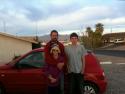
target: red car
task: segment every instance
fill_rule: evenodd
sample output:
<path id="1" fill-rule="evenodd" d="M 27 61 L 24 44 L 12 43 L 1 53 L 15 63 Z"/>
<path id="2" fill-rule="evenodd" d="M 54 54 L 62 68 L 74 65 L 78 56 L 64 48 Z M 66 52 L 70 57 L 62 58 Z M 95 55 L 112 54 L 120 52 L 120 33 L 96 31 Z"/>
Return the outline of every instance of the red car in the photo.
<path id="1" fill-rule="evenodd" d="M 25 93 L 34 94 L 47 94 L 47 77 L 45 71 L 46 70 L 44 58 L 44 50 L 41 48 L 30 51 L 29 53 L 28 53 L 14 60 L 7 64 L 6 65 L 0 66 L 0 94 L 6 94 L 4 93 L 11 94 L 27 94 Z M 105 78 L 104 72 L 102 68 L 100 67 L 99 62 L 93 54 L 89 53 L 85 56 L 86 63 L 85 72 L 85 84 L 83 89 L 85 90 L 86 94 L 101 94 L 106 91 L 107 82 Z"/>

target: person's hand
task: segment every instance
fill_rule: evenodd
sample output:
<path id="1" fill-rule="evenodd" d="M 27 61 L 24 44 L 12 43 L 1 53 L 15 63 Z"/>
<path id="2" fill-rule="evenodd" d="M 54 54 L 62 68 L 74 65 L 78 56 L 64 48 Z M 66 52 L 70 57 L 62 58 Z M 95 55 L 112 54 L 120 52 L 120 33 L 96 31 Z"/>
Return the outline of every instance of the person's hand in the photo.
<path id="1" fill-rule="evenodd" d="M 84 70 L 83 71 L 82 69 L 81 74 L 84 74 Z"/>
<path id="2" fill-rule="evenodd" d="M 84 72 L 81 72 L 81 74 L 84 74 Z"/>
<path id="3" fill-rule="evenodd" d="M 50 81 L 52 82 L 50 83 L 53 83 L 57 82 L 57 79 L 53 78 L 52 77 Z"/>
<path id="4" fill-rule="evenodd" d="M 62 70 L 62 69 L 64 65 L 64 63 L 58 63 L 57 66 L 58 69 L 61 70 Z"/>

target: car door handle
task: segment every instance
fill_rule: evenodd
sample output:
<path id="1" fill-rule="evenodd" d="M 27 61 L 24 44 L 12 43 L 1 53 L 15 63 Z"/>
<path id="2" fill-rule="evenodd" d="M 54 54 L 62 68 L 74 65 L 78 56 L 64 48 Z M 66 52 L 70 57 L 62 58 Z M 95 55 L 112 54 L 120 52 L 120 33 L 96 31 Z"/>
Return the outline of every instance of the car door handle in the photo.
<path id="1" fill-rule="evenodd" d="M 5 77 L 5 74 L 1 74 L 1 77 Z"/>

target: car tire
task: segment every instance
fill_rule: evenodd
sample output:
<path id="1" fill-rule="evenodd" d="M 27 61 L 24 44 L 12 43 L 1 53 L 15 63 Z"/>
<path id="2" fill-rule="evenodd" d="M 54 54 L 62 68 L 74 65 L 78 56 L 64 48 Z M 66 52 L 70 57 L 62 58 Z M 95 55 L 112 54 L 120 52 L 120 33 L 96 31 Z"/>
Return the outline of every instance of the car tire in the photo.
<path id="1" fill-rule="evenodd" d="M 0 94 L 5 94 L 5 90 L 3 86 L 1 84 L 0 86 Z"/>
<path id="2" fill-rule="evenodd" d="M 95 84 L 91 83 L 85 83 L 84 86 L 84 93 L 82 94 L 99 94 L 99 90 Z"/>

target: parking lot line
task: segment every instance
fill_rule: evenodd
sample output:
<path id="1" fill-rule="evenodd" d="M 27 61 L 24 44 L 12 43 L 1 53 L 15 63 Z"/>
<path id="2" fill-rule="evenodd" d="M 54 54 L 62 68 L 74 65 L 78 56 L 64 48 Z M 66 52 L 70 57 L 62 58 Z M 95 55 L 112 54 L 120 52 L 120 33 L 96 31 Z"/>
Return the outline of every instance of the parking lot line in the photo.
<path id="1" fill-rule="evenodd" d="M 108 61 L 104 62 L 100 62 L 100 64 L 112 64 L 112 62 Z"/>
<path id="2" fill-rule="evenodd" d="M 125 63 L 114 63 L 117 65 L 124 65 Z"/>

